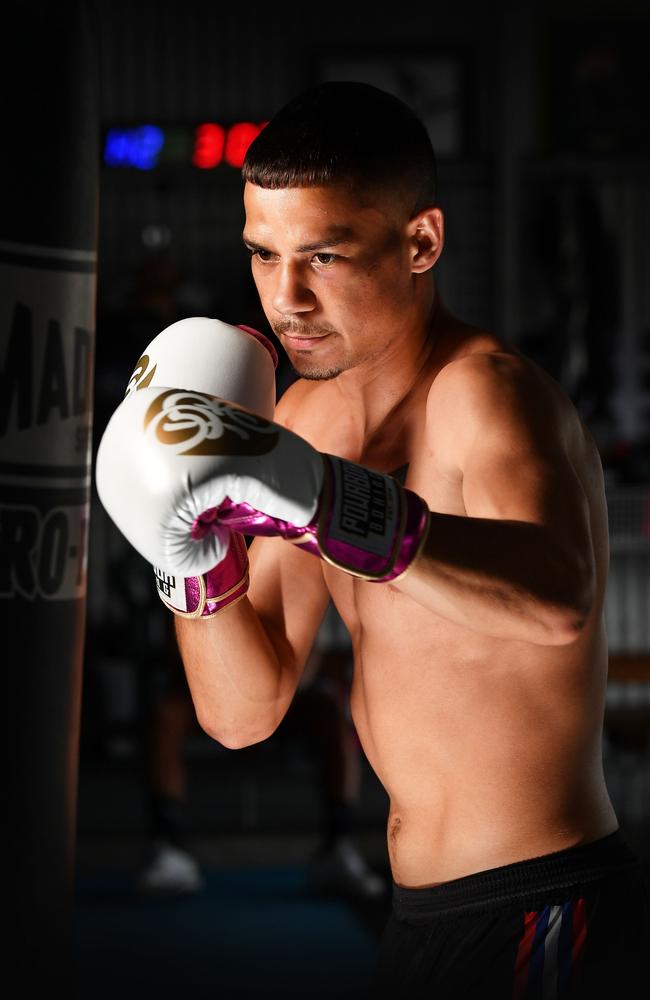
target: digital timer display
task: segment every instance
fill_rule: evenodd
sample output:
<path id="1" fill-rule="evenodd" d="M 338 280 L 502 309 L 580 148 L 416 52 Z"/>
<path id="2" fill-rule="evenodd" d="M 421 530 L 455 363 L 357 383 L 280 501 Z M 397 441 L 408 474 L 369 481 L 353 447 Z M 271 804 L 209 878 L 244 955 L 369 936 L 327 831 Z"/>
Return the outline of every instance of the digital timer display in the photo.
<path id="1" fill-rule="evenodd" d="M 134 168 L 140 170 L 150 170 L 160 166 L 193 166 L 201 170 L 213 169 L 222 164 L 235 168 L 241 168 L 248 147 L 268 122 L 257 123 L 240 121 L 226 125 L 215 122 L 204 122 L 192 127 L 182 126 L 160 126 L 152 124 L 144 124 L 132 126 L 114 126 L 107 129 L 103 141 L 103 164 L 112 168 Z"/>

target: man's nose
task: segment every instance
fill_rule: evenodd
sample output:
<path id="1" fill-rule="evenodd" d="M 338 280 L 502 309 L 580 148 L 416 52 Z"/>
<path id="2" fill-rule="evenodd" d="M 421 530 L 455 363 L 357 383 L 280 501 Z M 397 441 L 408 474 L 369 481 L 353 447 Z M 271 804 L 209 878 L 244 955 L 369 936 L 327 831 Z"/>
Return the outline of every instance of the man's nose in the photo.
<path id="1" fill-rule="evenodd" d="M 312 311 L 316 303 L 316 297 L 304 279 L 301 268 L 294 264 L 284 264 L 277 270 L 277 283 L 274 290 L 272 303 L 275 310 L 282 315 L 287 315 Z"/>

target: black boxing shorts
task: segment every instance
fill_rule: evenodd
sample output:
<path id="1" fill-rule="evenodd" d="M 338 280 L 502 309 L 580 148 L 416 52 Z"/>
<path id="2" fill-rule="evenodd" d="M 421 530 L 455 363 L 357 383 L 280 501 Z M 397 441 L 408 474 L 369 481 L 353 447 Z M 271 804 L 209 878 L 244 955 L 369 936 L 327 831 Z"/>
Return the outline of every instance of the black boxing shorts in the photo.
<path id="1" fill-rule="evenodd" d="M 650 995 L 650 879 L 647 867 L 630 848 L 619 830 L 595 842 L 456 879 L 430 888 L 406 888 L 393 884 L 392 911 L 383 933 L 368 996 L 372 998 L 447 1000 L 554 1000 L 558 998 L 618 998 Z"/>

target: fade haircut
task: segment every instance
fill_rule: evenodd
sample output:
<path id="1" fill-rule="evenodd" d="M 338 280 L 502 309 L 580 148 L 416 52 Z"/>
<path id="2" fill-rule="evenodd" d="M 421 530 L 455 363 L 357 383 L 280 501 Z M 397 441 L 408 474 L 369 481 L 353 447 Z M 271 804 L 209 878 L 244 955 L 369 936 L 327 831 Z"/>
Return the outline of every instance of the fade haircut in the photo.
<path id="1" fill-rule="evenodd" d="M 365 193 L 380 190 L 391 192 L 403 198 L 410 215 L 436 202 L 436 158 L 430 138 L 423 123 L 411 108 L 395 96 L 368 84 L 350 81 L 331 81 L 313 87 L 300 94 L 279 110 L 248 148 L 242 170 L 243 180 L 260 187 L 270 189 L 322 186 L 344 183 L 352 187 L 362 200 Z"/>

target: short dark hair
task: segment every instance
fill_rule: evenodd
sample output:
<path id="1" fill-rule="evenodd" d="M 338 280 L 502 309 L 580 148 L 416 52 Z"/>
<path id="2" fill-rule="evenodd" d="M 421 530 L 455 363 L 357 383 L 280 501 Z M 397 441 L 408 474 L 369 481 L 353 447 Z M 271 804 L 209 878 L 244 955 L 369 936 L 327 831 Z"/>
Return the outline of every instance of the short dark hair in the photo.
<path id="1" fill-rule="evenodd" d="M 411 108 L 397 97 L 376 87 L 357 81 L 330 81 L 312 87 L 298 95 L 277 112 L 248 148 L 242 170 L 244 180 L 261 187 L 274 189 L 317 186 L 348 182 L 361 194 L 370 187 L 402 191 L 412 205 L 411 212 L 436 202 L 436 159 L 431 140 L 424 124 Z"/>

